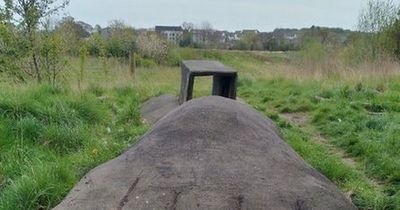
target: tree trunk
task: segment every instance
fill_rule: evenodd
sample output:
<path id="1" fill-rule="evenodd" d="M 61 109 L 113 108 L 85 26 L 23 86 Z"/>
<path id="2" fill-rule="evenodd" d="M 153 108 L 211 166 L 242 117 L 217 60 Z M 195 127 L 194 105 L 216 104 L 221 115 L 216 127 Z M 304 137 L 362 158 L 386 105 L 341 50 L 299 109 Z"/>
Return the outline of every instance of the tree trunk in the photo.
<path id="1" fill-rule="evenodd" d="M 34 30 L 32 26 L 29 25 L 27 26 L 28 30 L 28 34 L 31 47 L 32 53 L 32 59 L 34 66 L 35 76 L 37 80 L 38 83 L 41 83 L 42 81 L 41 73 L 39 67 L 37 57 L 35 50 L 35 34 Z"/>
<path id="2" fill-rule="evenodd" d="M 53 73 L 52 77 L 53 75 L 52 82 L 53 86 L 55 86 L 56 82 L 57 72 L 55 67 L 53 67 Z"/>
<path id="3" fill-rule="evenodd" d="M 34 49 L 31 50 L 33 50 L 32 55 L 33 63 L 34 65 L 37 82 L 40 83 L 42 82 L 41 74 L 38 64 L 36 53 L 35 54 Z"/>

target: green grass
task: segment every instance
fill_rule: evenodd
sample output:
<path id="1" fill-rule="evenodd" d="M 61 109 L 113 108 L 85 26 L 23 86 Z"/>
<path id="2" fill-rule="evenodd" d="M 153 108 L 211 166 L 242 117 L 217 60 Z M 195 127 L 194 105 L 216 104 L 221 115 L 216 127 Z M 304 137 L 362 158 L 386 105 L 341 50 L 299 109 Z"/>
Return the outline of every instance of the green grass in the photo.
<path id="1" fill-rule="evenodd" d="M 297 65 L 295 53 L 282 53 L 176 49 L 173 59 L 214 59 L 239 70 L 239 97 L 276 122 L 280 128 L 286 141 L 311 165 L 330 179 L 361 209 L 378 209 L 393 210 L 400 209 L 400 110 L 400 78 L 391 71 L 382 77 L 374 71 L 366 72 L 365 76 L 358 76 L 358 71 L 348 72 L 338 69 L 329 69 L 326 74 L 316 69 L 308 69 Z M 26 84 L 1 84 L 0 103 L 0 209 L 51 209 L 60 201 L 85 173 L 98 165 L 115 157 L 128 147 L 135 144 L 136 139 L 146 131 L 139 114 L 139 106 L 148 98 L 165 93 L 178 94 L 180 82 L 180 67 L 154 66 L 138 68 L 135 80 L 129 75 L 127 61 L 111 58 L 106 61 L 106 65 L 97 58 L 87 58 L 83 80 L 78 88 L 78 73 L 79 59 L 70 58 L 71 70 L 64 75 L 66 79 L 61 86 Z M 208 95 L 211 89 L 211 80 L 207 78 L 196 80 L 194 96 Z M 308 119 L 301 125 L 284 119 L 284 115 L 304 115 Z M 355 164 L 349 164 L 345 158 L 350 158 Z M 323 142 L 316 136 L 323 136 Z M 172 59 L 171 65 L 177 63 Z"/>
<path id="2" fill-rule="evenodd" d="M 127 87 L 108 90 L 101 90 L 101 88 L 91 88 L 81 94 L 72 91 L 65 87 L 54 87 L 46 85 L 26 87 L 21 87 L 0 92 L 0 209 L 48 209 L 55 206 L 66 194 L 77 181 L 90 169 L 116 156 L 146 131 L 146 127 L 141 122 L 139 108 L 142 99 L 133 88 Z"/>
<path id="3" fill-rule="evenodd" d="M 339 83 L 335 86 L 327 86 L 315 81 L 301 82 L 283 79 L 249 81 L 244 80 L 240 82 L 240 96 L 257 109 L 274 119 L 281 128 L 285 138 L 292 147 L 309 163 L 315 168 L 320 171 L 339 186 L 342 190 L 350 194 L 354 203 L 361 209 L 400 209 L 400 184 L 399 180 L 400 164 L 400 139 L 399 126 L 400 116 L 398 106 L 398 100 L 400 96 L 400 89 L 391 86 L 399 81 L 392 80 L 384 92 L 377 91 L 375 87 L 365 87 L 361 88 L 357 85 L 353 87 Z M 298 113 L 309 116 L 312 120 L 306 125 L 296 125 L 286 121 L 279 116 L 280 113 Z M 357 161 L 357 167 L 351 167 L 336 153 L 337 149 L 341 150 L 352 157 Z M 313 137 L 317 132 L 328 138 L 330 142 L 319 142 Z"/>

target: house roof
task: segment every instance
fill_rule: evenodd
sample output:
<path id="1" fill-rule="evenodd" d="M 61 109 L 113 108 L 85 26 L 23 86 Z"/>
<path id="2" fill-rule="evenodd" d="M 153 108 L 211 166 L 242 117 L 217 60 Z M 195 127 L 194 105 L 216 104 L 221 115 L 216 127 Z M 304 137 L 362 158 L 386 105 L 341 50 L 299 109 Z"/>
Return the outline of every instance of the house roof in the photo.
<path id="1" fill-rule="evenodd" d="M 259 33 L 259 31 L 257 30 L 253 30 L 249 29 L 251 30 L 247 29 L 242 31 L 244 33 L 242 34 L 251 33 Z"/>
<path id="2" fill-rule="evenodd" d="M 157 31 L 183 31 L 182 27 L 180 26 L 156 26 L 155 29 Z"/>

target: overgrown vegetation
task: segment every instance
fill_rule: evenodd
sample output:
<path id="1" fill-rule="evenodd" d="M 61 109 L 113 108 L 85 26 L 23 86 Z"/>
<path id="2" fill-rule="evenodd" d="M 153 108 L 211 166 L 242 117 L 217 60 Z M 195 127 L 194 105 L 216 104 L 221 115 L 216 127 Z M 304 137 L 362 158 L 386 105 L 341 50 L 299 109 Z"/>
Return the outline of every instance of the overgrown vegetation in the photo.
<path id="1" fill-rule="evenodd" d="M 366 84 L 349 83 L 353 86 L 341 83 L 334 85 L 325 85 L 321 82 L 300 82 L 284 79 L 272 79 L 256 81 L 242 80 L 240 91 L 240 96 L 262 112 L 274 119 L 282 129 L 285 138 L 291 146 L 311 164 L 346 191 L 358 207 L 362 209 L 400 209 L 400 186 L 398 181 L 400 168 L 399 159 L 398 122 L 400 116 L 396 107 L 400 89 L 394 85 L 400 81 L 396 78 L 388 82 L 387 87 L 373 86 Z M 355 165 L 345 162 L 342 158 L 351 160 Z M 300 118 L 300 122 L 296 122 L 296 117 Z"/>
<path id="2" fill-rule="evenodd" d="M 115 88 L 108 90 L 95 86 L 90 86 L 84 93 L 79 94 L 64 86 L 35 85 L 31 87 L 8 88 L 0 93 L 0 166 L 0 209 L 48 209 L 55 206 L 74 184 L 90 169 L 114 157 L 128 146 L 134 143 L 137 138 L 143 134 L 146 128 L 141 122 L 139 108 L 142 98 L 130 87 Z"/>

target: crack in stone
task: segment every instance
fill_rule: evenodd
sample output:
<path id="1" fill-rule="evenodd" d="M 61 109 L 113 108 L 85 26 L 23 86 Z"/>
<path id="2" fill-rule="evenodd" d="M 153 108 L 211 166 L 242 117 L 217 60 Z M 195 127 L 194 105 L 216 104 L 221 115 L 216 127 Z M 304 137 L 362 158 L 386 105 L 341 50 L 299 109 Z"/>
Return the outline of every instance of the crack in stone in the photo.
<path id="1" fill-rule="evenodd" d="M 305 201 L 301 200 L 297 200 L 295 206 L 295 210 L 306 210 L 308 209 Z"/>
<path id="2" fill-rule="evenodd" d="M 171 209 L 172 210 L 176 210 L 177 209 L 177 205 L 179 196 L 182 192 L 180 192 L 174 191 L 174 195 L 173 202 Z"/>
<path id="3" fill-rule="evenodd" d="M 119 203 L 117 210 L 122 210 L 124 206 L 128 203 L 129 199 L 128 198 L 129 196 L 133 191 L 137 185 L 140 179 L 140 175 L 139 175 L 134 182 L 129 188 L 127 192 L 124 196 Z"/>
<path id="4" fill-rule="evenodd" d="M 244 195 L 243 197 L 243 195 L 239 195 L 237 198 L 238 205 L 237 208 L 239 210 L 243 210 Z"/>

